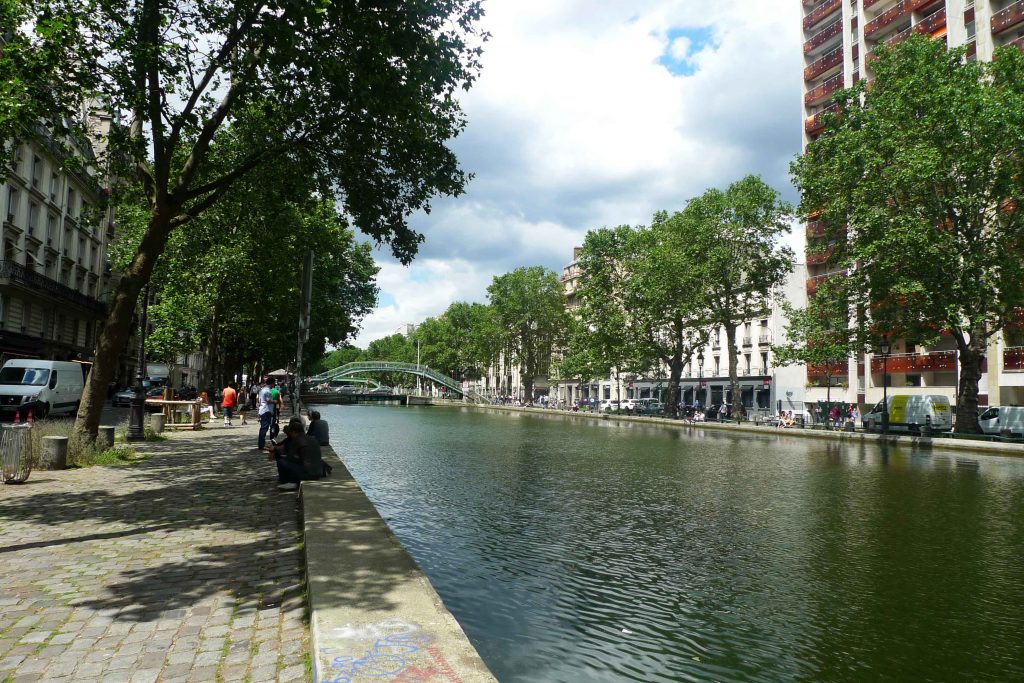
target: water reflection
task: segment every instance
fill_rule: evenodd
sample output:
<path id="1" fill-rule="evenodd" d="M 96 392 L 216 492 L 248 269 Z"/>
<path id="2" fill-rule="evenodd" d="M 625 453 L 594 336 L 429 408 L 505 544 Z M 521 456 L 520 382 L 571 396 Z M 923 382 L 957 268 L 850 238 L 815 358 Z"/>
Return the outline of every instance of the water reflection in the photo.
<path id="1" fill-rule="evenodd" d="M 1024 461 L 804 439 L 774 431 L 742 440 L 715 429 L 666 430 L 641 424 L 484 414 L 462 410 L 344 407 L 326 413 L 345 445 L 341 454 L 404 544 L 409 548 L 496 674 L 504 682 L 702 681 L 1023 680 L 1021 606 L 1024 602 L 1024 538 L 1019 521 L 1024 510 Z"/>

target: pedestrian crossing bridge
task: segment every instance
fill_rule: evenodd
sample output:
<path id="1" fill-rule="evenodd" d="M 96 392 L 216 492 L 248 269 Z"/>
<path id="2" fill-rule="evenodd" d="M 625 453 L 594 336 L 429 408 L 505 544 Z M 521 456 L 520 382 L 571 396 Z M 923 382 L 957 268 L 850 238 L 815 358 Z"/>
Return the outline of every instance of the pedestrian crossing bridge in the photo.
<path id="1" fill-rule="evenodd" d="M 335 381 L 345 381 L 345 379 L 371 374 L 388 373 L 398 373 L 421 377 L 446 388 L 462 396 L 466 400 L 478 403 L 487 403 L 486 399 L 475 391 L 464 389 L 460 382 L 444 374 L 425 366 L 417 364 L 385 361 L 359 361 L 346 364 L 313 376 L 307 377 L 304 381 L 316 384 Z"/>

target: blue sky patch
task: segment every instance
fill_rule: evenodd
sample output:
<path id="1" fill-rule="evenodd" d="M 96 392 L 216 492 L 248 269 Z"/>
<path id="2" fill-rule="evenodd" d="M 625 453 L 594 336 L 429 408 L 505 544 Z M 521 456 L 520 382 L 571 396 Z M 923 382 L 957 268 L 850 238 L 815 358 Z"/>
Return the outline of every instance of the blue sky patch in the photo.
<path id="1" fill-rule="evenodd" d="M 696 72 L 697 66 L 692 57 L 710 45 L 714 45 L 714 36 L 712 27 L 708 26 L 675 28 L 669 30 L 667 34 L 668 46 L 666 50 L 659 59 L 659 63 L 664 66 L 674 75 L 689 76 Z"/>

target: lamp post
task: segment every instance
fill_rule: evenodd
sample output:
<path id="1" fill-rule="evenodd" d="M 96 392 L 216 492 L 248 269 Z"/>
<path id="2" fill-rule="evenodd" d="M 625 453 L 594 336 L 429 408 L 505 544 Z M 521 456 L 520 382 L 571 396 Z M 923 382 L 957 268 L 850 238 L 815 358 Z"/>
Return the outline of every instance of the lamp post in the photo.
<path id="1" fill-rule="evenodd" d="M 131 408 L 129 418 L 129 424 L 126 436 L 127 441 L 145 441 L 144 421 L 145 397 L 145 388 L 143 384 L 146 370 L 145 351 L 145 340 L 148 323 L 147 318 L 148 310 L 149 288 L 148 283 L 143 290 L 143 297 L 138 349 L 135 394 L 131 400 Z"/>
<path id="2" fill-rule="evenodd" d="M 704 382 L 703 367 L 704 361 L 703 350 L 701 349 L 698 353 L 698 392 L 703 394 Z M 701 407 L 706 409 L 706 402 L 701 400 Z M 705 398 L 706 396 L 701 395 L 701 398 Z"/>
<path id="3" fill-rule="evenodd" d="M 883 365 L 883 400 L 882 423 L 882 432 L 887 435 L 889 430 L 889 410 L 887 400 L 887 358 L 891 351 L 891 347 L 887 333 L 883 333 L 881 339 L 879 350 L 882 357 Z"/>

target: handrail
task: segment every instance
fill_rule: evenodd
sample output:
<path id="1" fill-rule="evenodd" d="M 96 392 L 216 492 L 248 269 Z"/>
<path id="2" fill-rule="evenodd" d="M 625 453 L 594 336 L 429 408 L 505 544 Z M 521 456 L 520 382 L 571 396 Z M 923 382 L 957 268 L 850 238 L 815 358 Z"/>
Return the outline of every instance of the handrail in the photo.
<path id="1" fill-rule="evenodd" d="M 398 372 L 416 375 L 427 378 L 472 400 L 479 403 L 488 402 L 475 391 L 468 389 L 463 389 L 460 383 L 451 377 L 422 365 L 408 363 L 385 361 L 363 361 L 350 363 L 305 379 L 309 382 L 323 382 L 353 374 L 372 372 Z"/>

